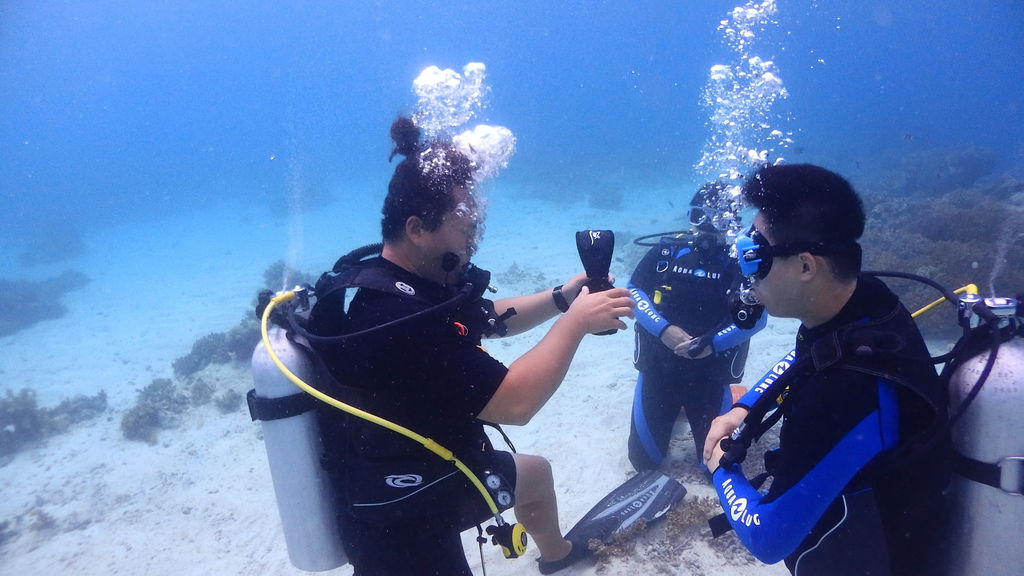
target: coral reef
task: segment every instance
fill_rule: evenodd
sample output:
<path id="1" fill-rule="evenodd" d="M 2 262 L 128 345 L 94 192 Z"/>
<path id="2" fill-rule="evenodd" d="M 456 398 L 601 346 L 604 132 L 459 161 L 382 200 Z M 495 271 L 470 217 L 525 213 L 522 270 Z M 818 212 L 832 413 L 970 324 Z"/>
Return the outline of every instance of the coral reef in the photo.
<path id="1" fill-rule="evenodd" d="M 190 353 L 173 361 L 172 366 L 175 376 L 181 379 L 188 377 L 202 370 L 212 364 L 224 364 L 234 361 L 248 361 L 251 356 L 253 350 L 260 339 L 259 324 L 255 319 L 247 318 L 227 332 L 211 333 L 201 337 L 194 343 Z"/>
<path id="2" fill-rule="evenodd" d="M 91 397 L 79 395 L 62 401 L 58 406 L 51 408 L 39 408 L 35 391 L 29 388 L 23 388 L 16 395 L 8 388 L 4 398 L 0 399 L 0 458 L 7 458 L 25 446 L 41 441 L 50 436 L 67 431 L 74 424 L 94 418 L 105 411 L 107 407 L 107 397 L 103 391 Z"/>
<path id="3" fill-rule="evenodd" d="M 260 323 L 254 318 L 249 317 L 242 320 L 226 334 L 225 345 L 229 354 L 234 361 L 248 362 L 252 354 L 255 347 L 260 339 Z"/>
<path id="4" fill-rule="evenodd" d="M 520 266 L 517 262 L 513 261 L 509 268 L 502 272 L 495 274 L 496 279 L 503 284 L 522 286 L 526 287 L 527 294 L 531 291 L 536 292 L 551 288 L 551 283 L 544 274 L 534 269 L 530 269 Z"/>
<path id="5" fill-rule="evenodd" d="M 159 431 L 177 427 L 183 414 L 191 409 L 213 403 L 220 413 L 225 414 L 235 412 L 242 403 L 242 395 L 234 389 L 218 387 L 218 373 L 190 377 L 178 382 L 164 378 L 157 378 L 139 392 L 136 404 L 122 416 L 121 425 L 122 434 L 126 439 L 156 444 Z M 230 386 L 233 382 L 225 382 L 224 385 Z M 230 375 L 237 374 L 231 370 Z"/>
<path id="6" fill-rule="evenodd" d="M 316 278 L 293 268 L 285 263 L 282 259 L 270 265 L 264 272 L 264 287 L 275 291 L 285 289 L 290 289 L 298 285 L 307 284 L 311 285 L 315 284 Z"/>
<path id="7" fill-rule="evenodd" d="M 155 444 L 160 430 L 176 428 L 182 414 L 190 409 L 212 403 L 221 414 L 235 413 L 243 402 L 242 394 L 230 387 L 231 383 L 218 383 L 218 373 L 202 373 L 208 368 L 223 364 L 248 362 L 260 338 L 259 321 L 250 314 L 227 332 L 217 332 L 206 334 L 195 341 L 189 354 L 176 359 L 171 363 L 175 379 L 157 378 L 139 392 L 135 405 L 122 415 L 121 430 L 124 438 Z M 264 274 L 264 283 L 268 286 L 290 286 L 314 282 L 310 277 L 278 261 L 268 267 Z"/>
<path id="8" fill-rule="evenodd" d="M 894 190 L 904 197 L 931 197 L 948 193 L 956 190 L 974 187 L 982 179 L 990 175 L 995 167 L 998 159 L 995 151 L 975 146 L 948 149 L 930 149 L 913 152 L 901 158 L 898 167 L 886 173 L 886 183 L 883 187 Z"/>
<path id="9" fill-rule="evenodd" d="M 971 174 L 957 182 L 972 181 L 971 186 L 929 196 L 901 193 L 896 189 L 874 188 L 862 191 L 869 222 L 863 238 L 865 269 L 907 272 L 928 277 L 952 289 L 974 282 L 982 295 L 1013 296 L 1024 291 L 1024 211 L 1018 199 L 1024 198 L 1024 182 L 1005 176 L 994 178 L 982 171 L 990 164 L 982 157 L 970 170 L 961 162 L 953 172 Z M 920 318 L 919 323 L 927 336 L 944 339 L 954 337 L 958 332 L 952 308 L 941 309 Z M 886 279 L 912 311 L 942 296 L 934 289 L 914 282 Z M 918 186 L 926 186 L 928 175 L 936 169 L 932 164 L 924 164 L 918 172 L 908 175 L 908 180 L 921 182 Z M 941 157 L 971 158 L 973 153 L 969 150 L 957 157 L 953 152 Z M 936 177 L 935 183 L 938 187 L 945 179 Z"/>
<path id="10" fill-rule="evenodd" d="M 723 509 L 717 498 L 711 497 L 697 497 L 687 499 L 682 506 L 678 506 L 669 511 L 666 521 L 667 526 L 666 533 L 667 539 L 671 541 L 687 542 L 700 538 L 710 538 L 709 519 L 722 513 Z M 754 563 L 757 561 L 733 533 L 728 533 L 716 538 L 707 540 L 712 548 L 717 551 L 722 558 L 729 559 L 733 564 L 742 565 Z"/>
<path id="11" fill-rule="evenodd" d="M 73 520 L 60 521 L 44 508 L 53 504 L 45 497 L 37 495 L 34 501 L 21 512 L 13 514 L 0 522 L 0 552 L 4 544 L 26 534 L 39 533 L 46 537 L 59 532 L 80 529 L 87 525 L 89 521 Z"/>
<path id="12" fill-rule="evenodd" d="M 646 573 L 655 574 L 703 574 L 715 572 L 715 567 L 706 565 L 696 554 L 688 553 L 694 549 L 708 547 L 716 552 L 721 563 L 736 566 L 747 566 L 757 562 L 735 535 L 731 533 L 712 539 L 707 520 L 723 512 L 716 497 L 688 495 L 684 500 L 673 507 L 662 520 L 649 526 L 641 522 L 618 534 L 607 545 L 593 539 L 588 543 L 598 562 L 595 574 L 617 574 L 626 573 L 621 559 L 637 556 L 644 557 Z"/>
<path id="13" fill-rule="evenodd" d="M 140 391 L 135 405 L 122 416 L 121 429 L 124 437 L 130 440 L 137 440 L 152 444 L 156 442 L 158 430 L 169 429 L 177 425 L 179 416 L 186 411 L 191 402 L 189 396 L 179 391 L 172 380 L 157 378 Z"/>
<path id="14" fill-rule="evenodd" d="M 213 399 L 214 404 L 222 414 L 228 414 L 236 412 L 242 404 L 243 395 L 232 389 L 224 390 L 224 391 Z"/>
<path id="15" fill-rule="evenodd" d="M 67 312 L 67 308 L 59 299 L 66 293 L 84 286 L 90 281 L 84 274 L 74 271 L 66 271 L 58 276 L 41 281 L 12 280 L 0 278 L 0 337 L 16 333 L 42 321 L 60 318 Z"/>
<path id="16" fill-rule="evenodd" d="M 173 361 L 172 365 L 175 375 L 180 378 L 189 376 L 201 370 L 212 363 L 221 364 L 229 362 L 231 358 L 226 346 L 226 333 L 212 333 L 201 337 L 194 342 L 190 353 Z"/>
<path id="17" fill-rule="evenodd" d="M 212 333 L 203 336 L 193 343 L 190 353 L 173 361 L 172 367 L 177 378 L 184 379 L 213 364 L 225 364 L 231 362 L 247 362 L 260 338 L 260 324 L 252 315 L 248 315 L 229 331 Z M 282 285 L 290 287 L 297 285 L 315 283 L 315 278 L 292 268 L 282 261 L 277 261 L 269 266 L 264 273 L 263 284 L 273 290 L 278 290 Z"/>
<path id="18" fill-rule="evenodd" d="M 207 380 L 201 377 L 198 377 L 191 380 L 189 386 L 189 393 L 188 395 L 191 405 L 195 407 L 206 405 L 212 401 L 216 390 L 214 386 L 208 383 Z"/>

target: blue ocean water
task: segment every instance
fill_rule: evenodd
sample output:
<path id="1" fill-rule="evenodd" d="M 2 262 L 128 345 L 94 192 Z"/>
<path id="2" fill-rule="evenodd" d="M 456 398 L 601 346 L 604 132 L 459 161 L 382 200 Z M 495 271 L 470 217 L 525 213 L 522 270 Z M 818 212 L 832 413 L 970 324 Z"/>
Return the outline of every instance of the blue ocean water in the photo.
<path id="1" fill-rule="evenodd" d="M 859 186 L 878 183 L 901 159 L 922 151 L 983 148 L 996 154 L 992 173 L 1024 178 L 1024 79 L 1019 65 L 1024 48 L 1024 4 L 1017 0 L 974 2 L 891 0 L 844 2 L 778 0 L 770 23 L 754 26 L 755 38 L 741 55 L 730 46 L 721 24 L 741 0 L 666 3 L 601 1 L 456 2 L 452 0 L 251 2 L 16 0 L 0 3 L 0 283 L 54 279 L 66 269 L 86 275 L 90 286 L 62 297 L 68 315 L 16 333 L 0 333 L 0 393 L 30 386 L 48 407 L 73 394 L 109 391 L 113 417 L 95 435 L 118 442 L 117 421 L 143 385 L 171 374 L 170 364 L 204 334 L 230 329 L 249 308 L 266 266 L 283 258 L 307 272 L 320 272 L 349 248 L 377 240 L 379 211 L 391 172 L 388 127 L 397 114 L 416 110 L 411 81 L 428 65 L 459 70 L 468 62 L 486 63 L 491 97 L 479 120 L 510 127 L 518 142 L 509 167 L 487 186 L 491 217 L 479 264 L 500 274 L 513 258 L 488 246 L 516 247 L 515 262 L 552 280 L 577 263 L 570 231 L 589 226 L 639 234 L 671 229 L 703 175 L 696 167 L 709 141 L 721 129 L 708 123 L 714 107 L 704 102 L 713 65 L 745 66 L 753 56 L 770 63 L 786 92 L 761 118 L 788 141 L 770 156 L 831 167 Z M 622 251 L 612 270 L 622 277 L 632 269 L 631 253 Z M 79 523 L 57 516 L 66 538 L 78 542 Z M 83 546 L 105 557 L 104 536 L 86 535 Z M 0 320 L 24 302 L 0 293 Z M 164 332 L 168 315 L 187 315 L 186 321 L 181 331 Z M 621 338 L 622 370 L 632 379 L 628 338 Z M 0 522 L 25 512 L 19 501 L 0 513 Z M 759 132 L 745 145 L 768 146 Z M 108 526 L 97 513 L 96 533 Z"/>
<path id="2" fill-rule="evenodd" d="M 307 202 L 380 202 L 389 172 L 387 127 L 396 114 L 415 105 L 410 82 L 427 64 L 455 69 L 472 60 L 487 63 L 492 94 L 485 119 L 512 128 L 519 147 L 504 181 L 574 196 L 602 186 L 621 186 L 633 202 L 652 202 L 636 191 L 649 184 L 688 187 L 708 131 L 701 96 L 711 66 L 732 58 L 717 25 L 738 2 L 716 1 L 665 6 L 652 3 L 578 2 L 128 2 L 120 0 L 68 3 L 43 0 L 0 5 L 0 210 L 6 217 L 0 236 L 7 263 L 57 228 L 84 232 L 121 221 L 196 210 L 227 197 L 267 206 L 287 199 L 289 187 L 301 186 Z M 1024 43 L 1024 6 L 1013 0 L 972 3 L 879 0 L 856 4 L 778 0 L 777 23 L 761 32 L 754 52 L 774 62 L 790 96 L 775 108 L 794 136 L 787 160 L 823 163 L 858 181 L 901 153 L 920 148 L 977 145 L 996 150 L 1009 168 L 1021 164 L 1022 78 L 1017 65 Z M 4 268 L 7 275 L 32 275 L 32 270 Z"/>

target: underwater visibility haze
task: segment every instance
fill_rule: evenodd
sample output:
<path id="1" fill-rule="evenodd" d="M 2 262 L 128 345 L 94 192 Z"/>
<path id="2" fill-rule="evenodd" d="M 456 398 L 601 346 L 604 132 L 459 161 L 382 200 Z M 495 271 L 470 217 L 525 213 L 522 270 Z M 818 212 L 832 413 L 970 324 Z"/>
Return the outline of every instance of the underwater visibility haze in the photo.
<path id="1" fill-rule="evenodd" d="M 579 267 L 571 234 L 586 228 L 614 230 L 619 242 L 611 271 L 624 281 L 644 252 L 629 242 L 640 235 L 685 228 L 686 204 L 700 183 L 720 177 L 735 185 L 759 163 L 817 163 L 846 177 L 864 198 L 869 222 L 864 239 L 866 267 L 923 274 L 954 288 L 973 281 L 985 296 L 1024 293 L 1024 3 L 1017 0 L 958 2 L 932 0 L 628 2 L 477 2 L 439 1 L 167 2 L 37 0 L 0 3 L 0 346 L 0 488 L 21 490 L 0 512 L 0 573 L 23 557 L 57 557 L 38 543 L 59 532 L 68 568 L 90 553 L 74 538 L 103 529 L 110 510 L 142 497 L 140 490 L 95 490 L 93 508 L 60 512 L 84 490 L 38 497 L 13 474 L 35 474 L 77 428 L 92 441 L 124 447 L 123 461 L 169 445 L 199 407 L 246 430 L 248 447 L 256 446 L 241 397 L 250 385 L 246 365 L 254 343 L 252 309 L 257 291 L 314 279 L 347 250 L 380 240 L 380 209 L 393 168 L 388 128 L 398 115 L 450 112 L 443 101 L 425 104 L 413 83 L 429 67 L 482 82 L 470 122 L 508 129 L 476 136 L 504 149 L 493 178 L 481 185 L 488 216 L 477 262 L 517 290 L 550 289 Z M 64 461 L 82 481 L 106 465 L 85 454 Z M 911 308 L 938 297 L 927 288 L 897 287 Z M 949 315 L 921 320 L 927 335 L 948 339 Z M 626 377 L 632 379 L 628 338 L 612 337 Z M 228 573 L 250 573 L 222 559 L 206 565 Z M 280 567 L 262 551 L 248 550 L 270 572 Z M 740 205 L 726 217 L 740 220 Z"/>

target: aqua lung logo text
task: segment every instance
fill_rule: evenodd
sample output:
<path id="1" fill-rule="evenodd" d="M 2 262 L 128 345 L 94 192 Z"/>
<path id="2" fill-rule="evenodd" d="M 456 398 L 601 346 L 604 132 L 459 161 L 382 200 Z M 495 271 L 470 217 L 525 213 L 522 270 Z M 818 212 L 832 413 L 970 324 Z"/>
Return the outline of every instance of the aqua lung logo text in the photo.
<path id="1" fill-rule="evenodd" d="M 721 331 L 717 332 L 715 337 L 721 337 L 733 331 L 739 329 L 734 325 L 729 325 L 731 326 L 725 328 Z"/>
<path id="2" fill-rule="evenodd" d="M 414 288 L 407 284 L 398 280 L 395 284 L 395 287 L 399 290 L 409 295 L 415 295 L 416 292 Z"/>
<path id="3" fill-rule="evenodd" d="M 607 508 L 594 516 L 592 520 L 596 522 L 604 521 L 609 518 L 617 518 L 618 530 L 623 530 L 631 526 L 642 517 L 645 511 L 655 502 L 655 498 L 668 481 L 668 477 L 664 477 L 644 488 L 643 492 L 636 495 L 632 498 L 624 499 L 608 506 Z M 663 510 L 659 510 L 654 517 L 659 517 L 667 511 L 668 506 Z"/>
<path id="4" fill-rule="evenodd" d="M 671 272 L 678 274 L 690 275 L 699 278 L 717 279 L 721 278 L 721 273 L 715 272 L 709 272 L 699 268 L 691 268 L 679 266 L 672 266 Z"/>
<path id="5" fill-rule="evenodd" d="M 762 394 L 781 376 L 790 368 L 796 357 L 795 349 L 774 365 L 772 369 L 758 382 L 754 389 L 758 394 Z"/>
<path id="6" fill-rule="evenodd" d="M 756 526 L 760 525 L 759 515 L 748 512 L 748 500 L 743 497 L 738 497 L 733 487 L 731 478 L 727 478 L 721 485 L 723 498 L 729 507 L 729 515 L 733 522 L 741 523 L 748 527 L 752 525 Z"/>
<path id="7" fill-rule="evenodd" d="M 663 321 L 653 308 L 648 300 L 643 297 L 639 290 L 634 288 L 629 291 L 636 304 L 636 312 L 642 313 L 656 323 L 659 323 Z"/>
<path id="8" fill-rule="evenodd" d="M 406 488 L 418 486 L 422 484 L 423 480 L 422 476 L 415 474 L 399 474 L 395 475 L 390 475 L 385 478 L 385 483 L 389 486 L 396 488 Z"/>

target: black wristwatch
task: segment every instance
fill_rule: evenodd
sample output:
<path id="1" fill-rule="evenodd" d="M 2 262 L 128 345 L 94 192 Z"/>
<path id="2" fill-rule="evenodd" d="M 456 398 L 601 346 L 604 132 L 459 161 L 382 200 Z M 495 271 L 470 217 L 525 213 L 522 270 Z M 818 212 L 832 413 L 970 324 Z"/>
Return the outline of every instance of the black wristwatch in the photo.
<path id="1" fill-rule="evenodd" d="M 566 299 L 562 291 L 563 285 L 558 285 L 552 289 L 552 296 L 555 304 L 558 310 L 563 313 L 568 311 L 570 305 Z"/>

